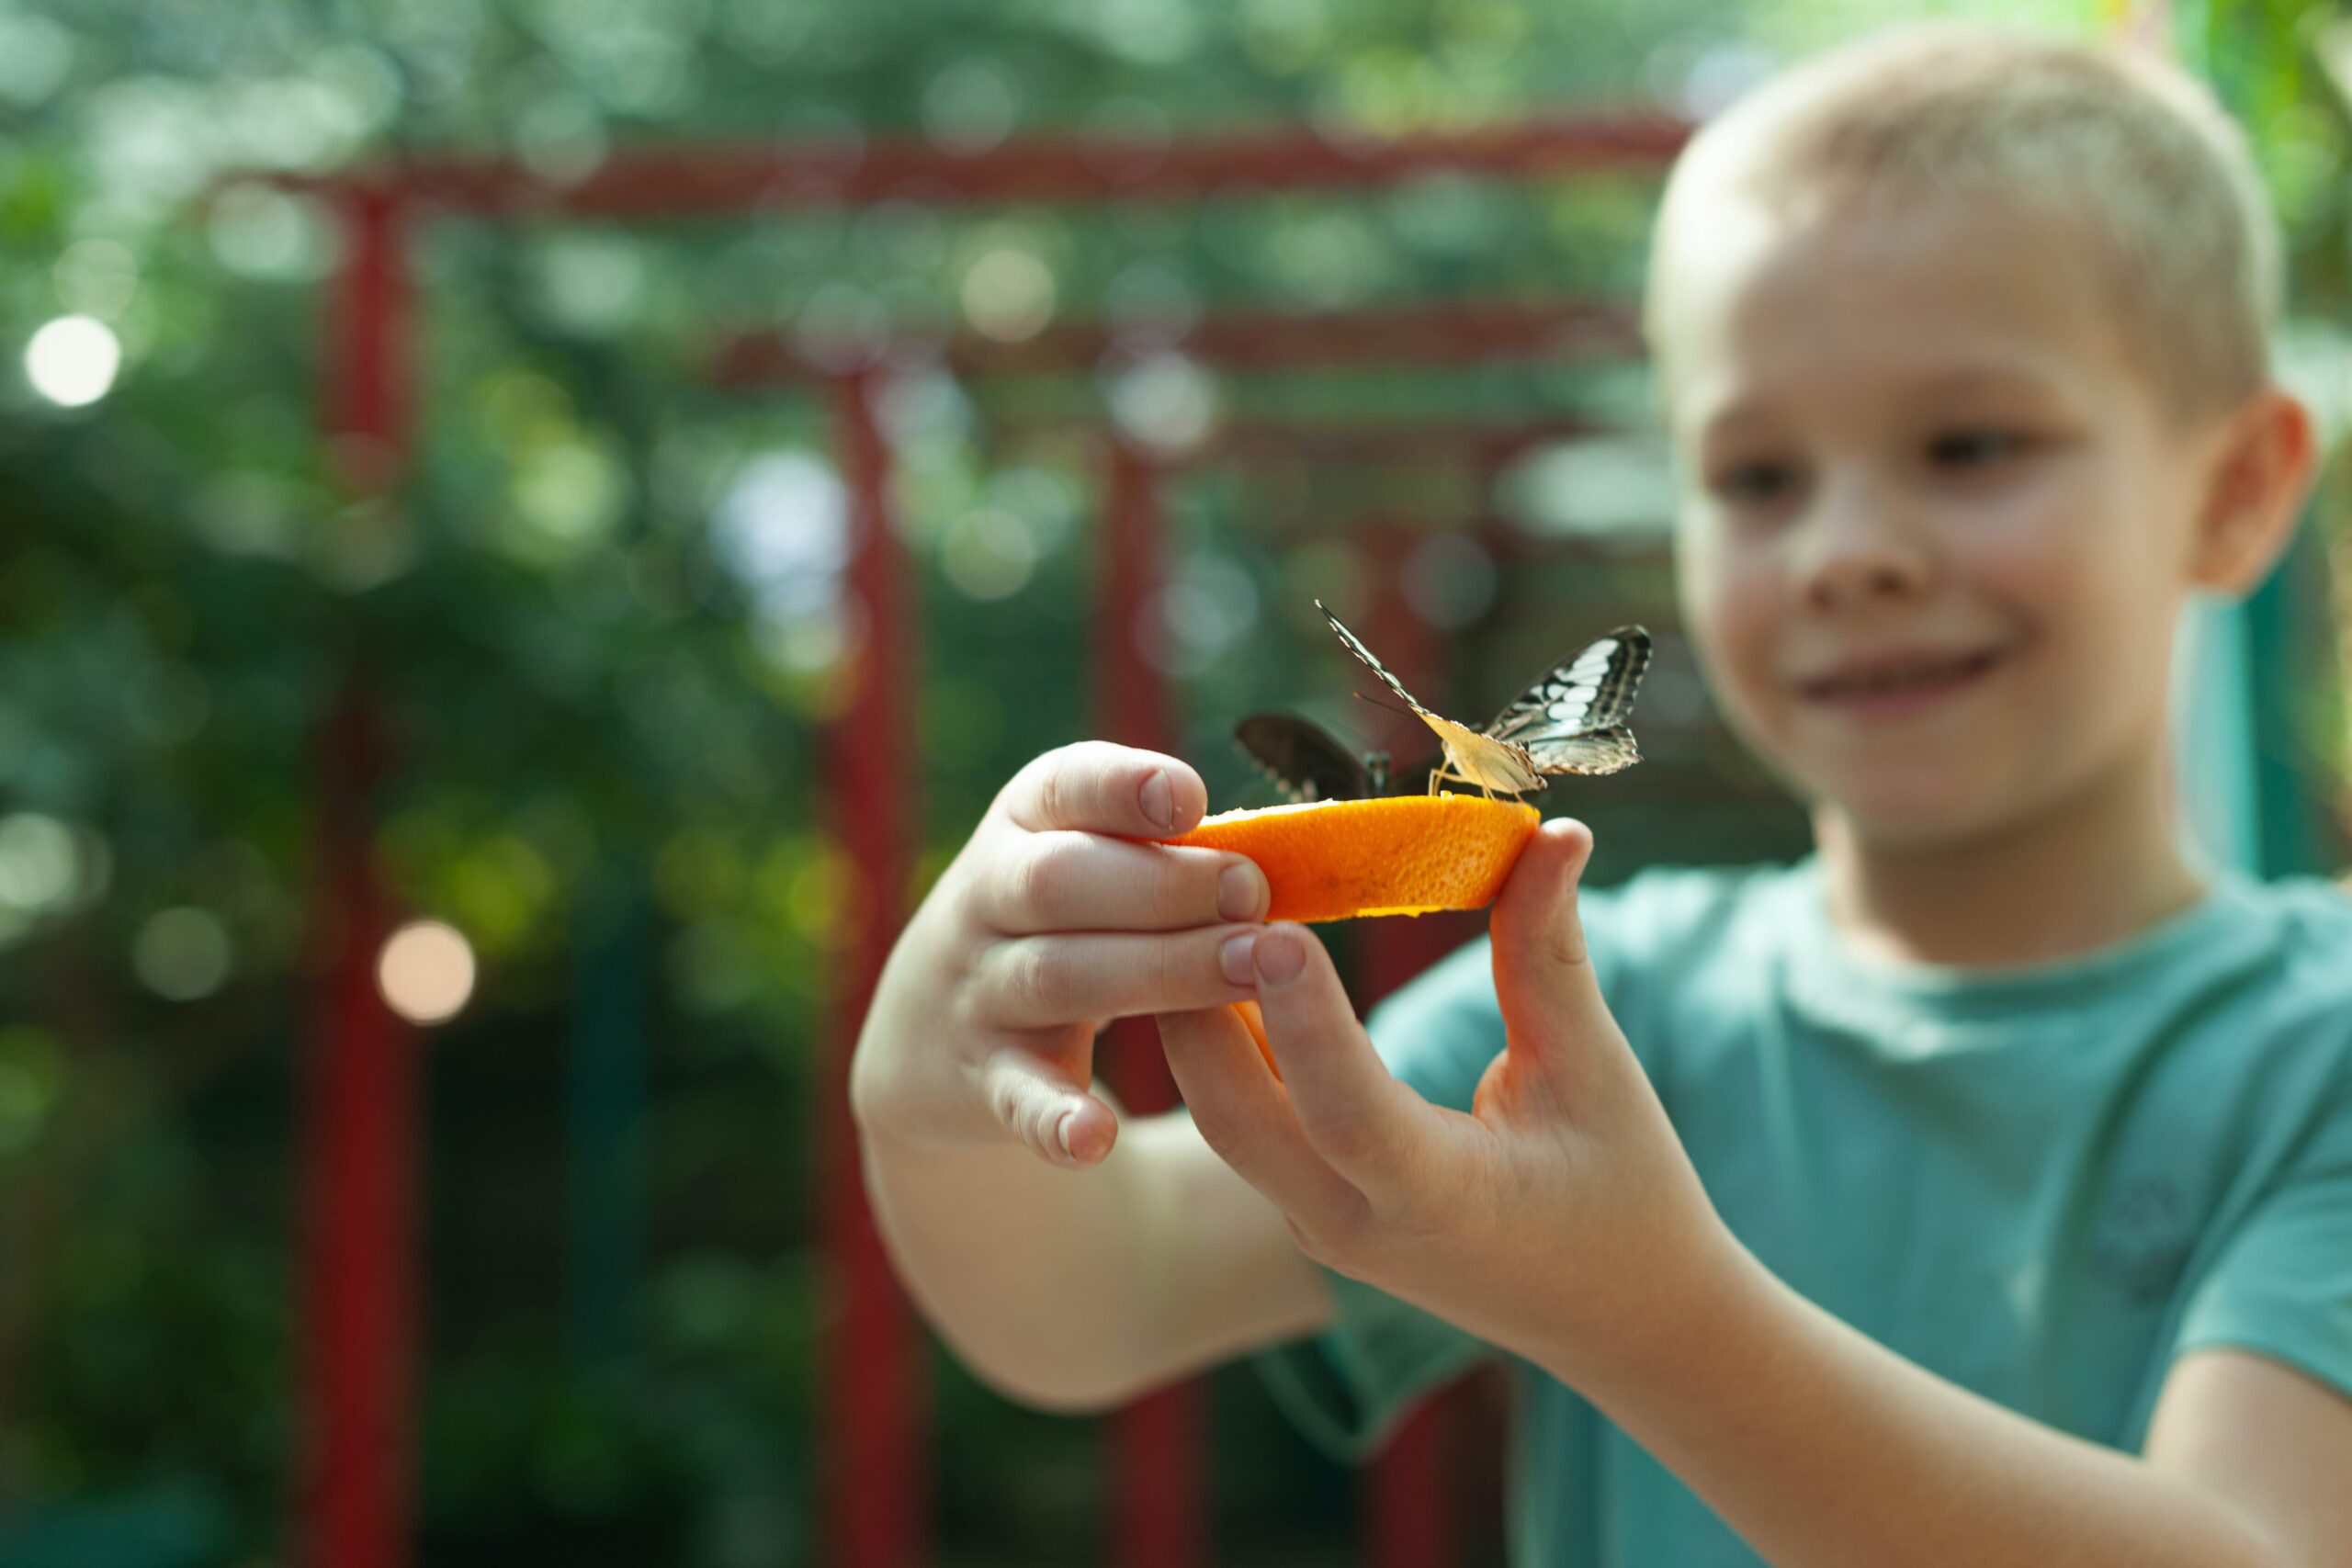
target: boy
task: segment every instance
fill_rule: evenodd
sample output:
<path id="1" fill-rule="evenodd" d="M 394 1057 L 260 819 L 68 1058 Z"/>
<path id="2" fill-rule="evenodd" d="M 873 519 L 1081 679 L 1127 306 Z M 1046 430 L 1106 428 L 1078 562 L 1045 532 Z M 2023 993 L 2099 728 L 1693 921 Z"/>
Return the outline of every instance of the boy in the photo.
<path id="1" fill-rule="evenodd" d="M 1330 1444 L 1362 1450 L 1405 1402 L 1486 1354 L 1511 1359 L 1521 1394 L 1511 1492 L 1513 1556 L 1527 1564 L 2352 1563 L 2352 909 L 2317 886 L 2260 887 L 2196 870 L 2177 851 L 2165 734 L 2168 652 L 2186 594 L 2256 582 L 2290 528 L 2313 464 L 2309 422 L 2264 362 L 2278 244 L 2235 133 L 2193 86 L 2164 68 L 2064 44 L 1939 28 L 1851 50 L 1789 76 L 1711 125 L 1677 168 L 1660 218 L 1647 313 L 1686 486 L 1679 544 L 1686 620 L 1726 716 L 1812 806 L 1817 852 L 1787 871 L 1652 873 L 1577 902 L 1589 834 L 1555 820 L 1531 844 L 1494 911 L 1491 940 L 1438 966 L 1361 1031 L 1317 942 L 1262 922 L 1263 878 L 1237 857 L 1125 841 L 1182 829 L 1205 809 L 1200 780 L 1177 760 L 1094 745 L 1047 755 L 1015 777 L 911 923 L 887 972 L 852 1073 L 876 1211 L 917 1302 L 973 1367 L 1017 1399 L 1096 1409 L 1238 1352 L 1260 1351 L 1286 1405 Z M 1089 1083 L 1096 1021 L 1154 1011 L 1189 1111 L 1128 1125 Z M 1280 1083 L 1222 1003 L 1260 999 Z"/>

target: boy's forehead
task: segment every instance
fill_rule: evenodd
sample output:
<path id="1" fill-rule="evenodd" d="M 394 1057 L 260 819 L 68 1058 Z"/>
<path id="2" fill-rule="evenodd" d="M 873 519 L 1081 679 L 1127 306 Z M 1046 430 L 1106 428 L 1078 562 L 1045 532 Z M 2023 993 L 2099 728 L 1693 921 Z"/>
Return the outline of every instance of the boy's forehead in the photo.
<path id="1" fill-rule="evenodd" d="M 1731 188 L 1679 208 L 1665 233 L 1651 319 L 1667 393 L 1678 425 L 1687 429 L 1745 404 L 1826 388 L 1863 398 L 2040 380 L 2064 390 L 2137 369 L 2078 226 L 2019 202 L 1951 195 L 1873 197 L 1866 200 L 1777 200 Z"/>

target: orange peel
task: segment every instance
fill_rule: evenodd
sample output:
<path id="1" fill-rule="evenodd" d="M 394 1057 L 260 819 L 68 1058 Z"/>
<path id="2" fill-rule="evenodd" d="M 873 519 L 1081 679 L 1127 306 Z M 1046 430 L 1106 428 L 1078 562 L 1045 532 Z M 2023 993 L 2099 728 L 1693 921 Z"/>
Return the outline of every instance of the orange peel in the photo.
<path id="1" fill-rule="evenodd" d="M 1486 907 L 1497 897 L 1541 819 L 1532 805 L 1447 793 L 1323 802 L 1223 812 L 1168 842 L 1217 849 L 1244 855 L 1259 864 L 1272 890 L 1268 919 L 1315 922 Z"/>

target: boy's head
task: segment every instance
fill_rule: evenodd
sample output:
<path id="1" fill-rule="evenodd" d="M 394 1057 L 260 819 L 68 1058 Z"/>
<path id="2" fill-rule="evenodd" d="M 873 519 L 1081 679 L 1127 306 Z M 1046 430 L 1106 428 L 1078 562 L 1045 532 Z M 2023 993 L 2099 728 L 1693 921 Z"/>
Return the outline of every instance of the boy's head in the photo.
<path id="1" fill-rule="evenodd" d="M 2101 788 L 2160 788 L 2169 656 L 2179 606 L 2189 589 L 2248 587 L 2281 544 L 2309 475 L 2308 422 L 2268 378 L 2266 337 L 2278 290 L 2277 231 L 2234 129 L 2191 82 L 2152 61 L 1973 28 L 1909 29 L 1792 72 L 1705 128 L 1676 170 L 1660 216 L 1647 301 L 1650 332 L 1687 479 L 1680 543 L 1687 617 L 1730 717 L 1769 761 L 1860 834 L 1888 842 L 1957 841 L 2029 820 Z"/>

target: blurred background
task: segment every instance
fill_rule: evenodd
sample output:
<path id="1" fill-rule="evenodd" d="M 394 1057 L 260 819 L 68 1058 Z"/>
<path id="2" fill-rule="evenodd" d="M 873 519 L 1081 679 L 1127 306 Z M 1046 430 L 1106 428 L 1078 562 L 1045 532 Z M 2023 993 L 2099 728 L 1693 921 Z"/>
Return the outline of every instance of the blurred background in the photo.
<path id="1" fill-rule="evenodd" d="M 1672 482 L 1630 321 L 1658 175 L 1685 130 L 1781 62 L 1917 10 L 1851 0 L 334 0 L 250 6 L 0 2 L 0 1566 L 567 1563 L 1499 1562 L 1497 1401 L 1474 1382 L 1399 1438 L 1378 1506 L 1285 1427 L 1246 1367 L 1102 1421 L 1029 1414 L 984 1391 L 919 1331 L 888 1285 L 849 1173 L 840 1065 L 875 964 L 903 913 L 1023 760 L 1091 733 L 1169 747 L 1199 765 L 1219 807 L 1272 800 L 1227 739 L 1243 713 L 1287 707 L 1410 761 L 1426 739 L 1367 705 L 1309 601 L 1329 601 L 1439 708 L 1482 716 L 1575 643 L 1630 619 L 1657 634 L 1636 771 L 1552 794 L 1596 824 L 1602 882 L 1645 863 L 1793 855 L 1803 821 L 1720 730 L 1676 630 L 1665 539 Z M 2248 606 L 2207 615 L 2183 666 L 2191 806 L 2222 858 L 2272 874 L 2345 865 L 2352 494 L 2337 461 L 2289 563 Z M 2352 9 L 2216 0 L 2165 9 L 2020 3 L 1966 13 L 2166 39 L 2245 121 L 2292 240 L 2291 312 L 2279 359 L 2336 446 L 2347 412 Z M 1371 994 L 1476 926 L 1387 921 L 1334 933 Z M 1132 1101 L 1164 1103 L 1149 1036 L 1105 1048 Z"/>

